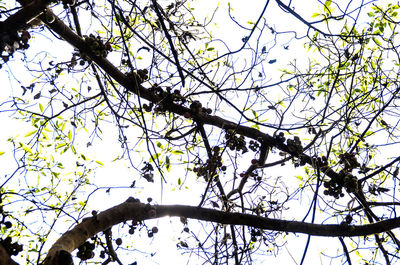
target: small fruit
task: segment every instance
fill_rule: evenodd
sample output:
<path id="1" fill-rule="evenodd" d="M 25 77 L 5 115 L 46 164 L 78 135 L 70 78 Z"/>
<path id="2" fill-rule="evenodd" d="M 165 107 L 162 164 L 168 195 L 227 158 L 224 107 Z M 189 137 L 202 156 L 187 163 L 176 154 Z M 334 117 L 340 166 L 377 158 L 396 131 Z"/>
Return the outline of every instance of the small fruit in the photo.
<path id="1" fill-rule="evenodd" d="M 112 47 L 110 43 L 110 42 L 107 41 L 105 44 L 105 49 L 108 51 L 112 51 Z"/>
<path id="2" fill-rule="evenodd" d="M 120 246 L 122 243 L 122 239 L 121 238 L 117 238 L 116 241 L 115 241 L 118 246 Z"/>
<path id="3" fill-rule="evenodd" d="M 254 165 L 258 164 L 258 160 L 256 159 L 252 159 L 251 162 L 252 165 Z"/>
<path id="4" fill-rule="evenodd" d="M 5 221 L 7 222 L 4 222 L 5 227 L 8 228 L 8 229 L 12 227 L 12 223 L 9 221 Z"/>
<path id="5" fill-rule="evenodd" d="M 155 233 L 154 234 L 158 232 L 158 227 L 153 227 L 151 231 L 153 232 L 151 233 Z"/>
<path id="6" fill-rule="evenodd" d="M 350 224 L 351 223 L 353 219 L 351 215 L 347 215 L 345 218 L 346 223 Z"/>
<path id="7" fill-rule="evenodd" d="M 185 112 L 184 115 L 185 118 L 188 119 L 192 116 L 191 115 L 189 112 Z"/>

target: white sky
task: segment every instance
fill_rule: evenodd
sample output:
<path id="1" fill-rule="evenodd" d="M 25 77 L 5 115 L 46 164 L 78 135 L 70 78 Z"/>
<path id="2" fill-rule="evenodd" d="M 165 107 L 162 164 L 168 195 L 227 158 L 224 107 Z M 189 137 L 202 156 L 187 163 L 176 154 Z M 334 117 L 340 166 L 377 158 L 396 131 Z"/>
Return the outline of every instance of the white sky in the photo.
<path id="1" fill-rule="evenodd" d="M 109 164 L 120 152 L 120 145 L 114 136 L 116 132 L 112 125 L 107 129 L 103 129 L 103 139 L 101 143 L 94 144 L 90 149 L 89 157 L 107 163 L 104 167 L 97 169 L 95 182 L 99 187 L 122 183 L 128 185 L 136 172 L 129 171 L 127 161 L 116 164 Z M 147 222 L 150 228 L 152 223 L 158 223 L 159 233 L 155 235 L 154 242 L 158 246 L 158 254 L 151 259 L 156 264 L 170 264 L 172 259 L 176 265 L 187 264 L 188 260 L 187 256 L 181 258 L 175 246 L 183 226 L 176 218 L 171 221 L 167 217 L 162 220 Z M 7 130 L 0 130 L 0 151 L 7 152 L 0 158 L 3 165 L 1 173 L 9 174 L 14 167 L 10 145 L 5 144 L 4 140 L 11 136 L 18 134 L 22 136 L 31 129 L 29 125 L 9 118 L 6 113 L 0 113 L 0 117 Z M 270 257 L 258 257 L 260 264 L 295 264 L 300 261 L 306 240 L 306 236 L 294 235 L 289 235 L 288 245 L 278 254 L 279 258 L 271 261 Z M 215 19 L 216 25 L 213 34 L 229 43 L 233 50 L 243 45 L 241 39 L 246 35 L 238 32 L 237 26 L 230 22 L 226 11 L 222 11 Z M 237 1 L 231 1 L 231 5 L 234 9 L 232 13 L 239 21 L 256 20 L 266 1 L 253 0 Z M 178 186 L 172 185 L 165 185 L 162 195 L 162 204 L 169 204 L 177 203 L 195 205 L 199 202 L 199 197 L 192 194 L 200 195 L 201 191 L 194 191 L 192 189 L 170 192 Z M 104 210 L 121 202 L 131 195 L 135 196 L 130 189 L 114 191 L 107 198 L 102 191 L 94 194 L 88 208 L 88 213 L 93 209 Z M 271 1 L 266 13 L 267 23 L 280 31 L 297 29 L 293 28 L 300 24 L 299 20 L 293 19 L 276 8 L 275 2 Z M 277 64 L 270 65 L 270 71 L 296 57 L 300 60 L 305 57 L 300 45 L 296 47 L 294 42 L 290 43 L 290 47 L 288 51 L 278 47 L 291 39 L 281 39 L 279 44 L 269 56 L 271 60 L 278 59 Z M 319 253 L 326 248 L 331 249 L 333 255 L 339 240 L 326 238 L 320 239 L 312 238 L 311 243 L 305 264 L 327 264 L 319 261 Z M 4 66 L 0 73 L 0 79 L 4 83 L 0 97 L 2 103 L 9 95 L 23 92 L 14 81 L 7 82 L 13 78 L 8 76 Z M 153 189 L 159 185 L 153 185 L 148 188 L 144 184 L 142 189 L 136 189 L 140 198 L 152 197 L 157 204 L 161 202 L 161 192 Z M 311 1 L 301 1 L 305 4 L 296 6 L 299 13 L 311 16 L 314 11 L 312 6 L 306 5 Z M 201 0 L 195 7 L 195 12 L 204 11 L 199 7 L 216 5 L 217 1 L 209 0 Z M 227 10 L 228 1 L 220 1 L 221 10 Z M 65 53 L 66 47 L 59 46 L 59 52 L 70 58 L 70 54 Z M 140 238 L 135 244 L 147 244 L 147 238 Z M 189 264 L 197 264 L 194 252 Z M 149 260 L 138 260 L 138 264 L 151 264 Z M 271 39 L 263 39 L 259 41 L 265 44 L 271 43 Z M 57 227 L 57 231 L 62 232 L 65 227 Z M 13 68 L 11 72 L 16 73 L 20 70 Z M 37 47 L 40 49 L 49 43 Z M 176 173 L 184 175 L 184 171 Z M 234 27 L 234 32 L 230 29 Z M 39 38 L 45 42 L 44 38 Z M 132 257 L 122 257 L 127 259 Z M 125 226 L 124 231 L 128 230 Z"/>

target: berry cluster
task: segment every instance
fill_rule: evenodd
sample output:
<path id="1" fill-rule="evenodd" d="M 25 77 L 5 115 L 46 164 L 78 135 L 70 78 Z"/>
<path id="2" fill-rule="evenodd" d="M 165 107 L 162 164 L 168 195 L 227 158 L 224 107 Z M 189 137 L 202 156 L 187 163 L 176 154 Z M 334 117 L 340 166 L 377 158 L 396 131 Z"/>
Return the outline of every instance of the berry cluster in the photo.
<path id="1" fill-rule="evenodd" d="M 343 184 L 341 185 L 332 180 L 325 182 L 324 181 L 324 186 L 326 189 L 323 194 L 332 196 L 336 199 L 337 199 L 344 196 L 344 195 L 342 191 L 343 186 L 345 188 L 347 192 L 352 193 L 357 192 L 358 188 L 358 179 L 354 176 L 348 173 L 344 170 L 340 170 L 339 174 L 343 181 Z"/>
<path id="2" fill-rule="evenodd" d="M 345 152 L 347 153 L 341 154 L 339 156 L 339 163 L 343 165 L 343 170 L 347 172 L 351 172 L 354 169 L 360 167 L 360 163 L 358 162 L 356 157 L 354 153 L 349 153 Z"/>
<path id="3" fill-rule="evenodd" d="M 78 248 L 77 257 L 81 259 L 82 261 L 90 259 L 94 257 L 94 253 L 93 251 L 95 248 L 95 244 L 88 241 L 87 241 Z"/>
<path id="4" fill-rule="evenodd" d="M 12 227 L 12 223 L 9 221 L 5 221 L 5 219 L 7 216 L 6 212 L 4 211 L 3 206 L 0 205 L 0 215 L 2 215 L 2 217 L 0 223 L 0 229 L 3 224 L 7 230 L 8 229 Z M 0 204 L 1 202 L 1 196 L 0 198 Z"/>
<path id="5" fill-rule="evenodd" d="M 212 113 L 212 109 L 203 107 L 201 103 L 197 100 L 196 100 L 192 102 L 190 106 L 190 110 L 192 114 L 202 114 L 200 113 L 206 114 L 210 114 Z"/>
<path id="6" fill-rule="evenodd" d="M 23 250 L 23 246 L 17 243 L 16 242 L 12 243 L 12 238 L 10 237 L 8 237 L 3 240 L 4 239 L 0 239 L 0 243 L 4 248 L 6 251 L 8 255 L 12 256 L 16 256 L 17 254 Z"/>
<path id="7" fill-rule="evenodd" d="M 29 48 L 29 46 L 28 42 L 31 37 L 30 33 L 28 31 L 24 30 L 23 30 L 19 32 L 11 30 L 7 32 L 3 32 L 1 36 L 0 37 L 0 54 L 4 62 L 6 63 L 16 50 L 24 50 Z M 3 52 L 7 52 L 4 55 Z"/>
<path id="8" fill-rule="evenodd" d="M 135 72 L 130 72 L 126 74 L 129 79 L 133 80 L 134 84 L 140 85 L 141 84 L 146 80 L 148 79 L 148 70 L 146 69 L 139 69 Z"/>
<path id="9" fill-rule="evenodd" d="M 108 252 L 104 250 L 101 250 L 100 255 L 99 254 L 100 258 L 105 259 L 106 255 L 107 253 L 108 255 Z"/>
<path id="10" fill-rule="evenodd" d="M 157 105 L 154 109 L 155 112 L 159 112 L 163 113 L 167 110 L 173 105 L 171 104 L 182 104 L 186 102 L 186 97 L 182 96 L 180 90 L 176 89 L 172 91 L 172 87 L 166 87 L 165 91 L 159 86 L 157 84 L 153 84 L 151 88 L 149 90 L 155 97 L 159 98 Z M 152 105 L 151 103 L 151 106 L 148 106 L 148 110 L 150 110 L 151 112 Z"/>
<path id="11" fill-rule="evenodd" d="M 148 237 L 150 238 L 154 236 L 154 234 L 158 233 L 159 229 L 158 231 L 158 227 L 154 226 L 155 227 L 151 227 L 153 228 L 147 231 L 147 233 Z"/>
<path id="12" fill-rule="evenodd" d="M 260 147 L 260 145 L 257 141 L 251 140 L 249 142 L 249 149 L 253 151 L 254 152 L 256 152 Z"/>
<path id="13" fill-rule="evenodd" d="M 357 192 L 358 188 L 358 181 L 357 177 L 356 177 L 351 174 L 345 172 L 347 171 L 342 170 L 340 173 L 341 176 L 343 176 L 343 183 L 344 181 L 343 187 L 345 187 L 346 191 L 350 193 L 352 193 Z"/>
<path id="14" fill-rule="evenodd" d="M 256 229 L 252 228 L 250 232 L 251 236 L 251 242 L 257 242 L 257 237 L 258 237 L 262 236 L 262 232 L 261 229 Z"/>
<path id="15" fill-rule="evenodd" d="M 142 223 L 135 220 L 132 220 L 131 225 L 130 223 L 128 233 L 131 235 L 133 235 L 138 228 L 139 225 L 142 225 Z M 148 201 L 149 203 L 149 199 L 152 199 L 150 198 L 148 198 Z M 139 199 L 138 202 L 140 202 Z"/>
<path id="16" fill-rule="evenodd" d="M 133 224 L 129 225 L 129 228 L 128 233 L 131 235 L 133 235 L 135 232 L 138 226 L 138 222 L 136 221 L 132 221 L 132 223 Z"/>
<path id="17" fill-rule="evenodd" d="M 104 58 L 105 58 L 110 51 L 112 51 L 112 48 L 110 42 L 106 41 L 108 42 L 103 43 L 102 38 L 101 40 L 100 36 L 95 37 L 92 33 L 88 36 L 84 35 L 83 38 L 84 38 L 84 42 L 88 45 L 91 52 L 96 56 L 100 56 Z M 87 56 L 85 55 L 81 55 L 81 59 L 88 61 Z"/>
<path id="18" fill-rule="evenodd" d="M 207 108 L 203 107 L 201 103 L 198 101 L 196 100 L 192 102 L 190 106 L 190 112 L 186 112 L 184 113 L 184 117 L 188 119 L 189 117 L 190 119 L 192 115 L 201 114 L 206 114 L 210 115 L 212 113 L 212 109 L 211 108 Z"/>
<path id="19" fill-rule="evenodd" d="M 2 194 L 0 194 L 0 213 L 1 217 L 0 224 L 0 230 L 4 231 L 3 232 L 7 229 L 10 229 L 12 227 L 12 223 L 10 221 L 6 221 L 6 219 L 8 215 L 4 210 L 3 206 L 1 204 L 3 200 L 2 198 Z M 1 229 L 2 227 L 3 226 L 6 228 Z"/>
<path id="20" fill-rule="evenodd" d="M 170 87 L 166 87 L 166 92 L 163 93 L 162 98 L 163 96 L 162 104 L 170 105 L 168 104 L 171 102 L 177 104 L 182 104 L 186 102 L 186 98 L 182 95 L 179 89 L 176 89 L 172 91 L 172 88 Z"/>
<path id="21" fill-rule="evenodd" d="M 151 112 L 153 108 L 154 104 L 151 102 L 148 104 L 143 104 L 142 107 L 146 112 Z"/>
<path id="22" fill-rule="evenodd" d="M 327 195 L 332 196 L 336 199 L 339 199 L 339 197 L 344 197 L 344 193 L 342 191 L 342 186 L 338 185 L 337 183 L 332 180 L 324 182 L 324 187 L 326 188 L 324 191 L 324 195 Z"/>
<path id="23" fill-rule="evenodd" d="M 282 132 L 277 133 L 279 134 L 275 134 L 275 138 L 278 142 L 283 143 L 285 142 L 286 138 L 284 137 L 284 133 Z"/>
<path id="24" fill-rule="evenodd" d="M 208 177 L 209 175 L 214 173 L 217 168 L 219 168 L 223 171 L 227 170 L 226 169 L 226 166 L 223 166 L 222 162 L 220 154 L 219 156 L 220 148 L 221 147 L 215 146 L 213 149 L 213 153 L 211 158 L 207 159 L 206 163 L 203 165 L 194 168 L 193 171 L 197 173 L 197 176 L 201 177 L 201 176 L 205 178 L 207 182 L 208 181 Z"/>
<path id="25" fill-rule="evenodd" d="M 297 154 L 301 154 L 303 152 L 303 148 L 299 137 L 295 135 L 293 139 L 287 139 L 287 145 L 289 152 Z"/>
<path id="26" fill-rule="evenodd" d="M 316 167 L 318 165 L 320 169 L 324 172 L 329 168 L 328 161 L 328 160 L 326 156 L 322 156 L 322 157 L 315 158 L 314 157 L 313 162 Z M 302 156 L 300 156 L 300 165 L 305 165 L 306 161 L 304 161 L 304 157 Z"/>
<path id="27" fill-rule="evenodd" d="M 247 152 L 248 150 L 248 148 L 246 146 L 246 142 L 243 135 L 240 135 L 239 137 L 235 135 L 235 131 L 231 129 L 230 129 L 226 131 L 225 137 L 227 141 L 226 144 L 229 149 L 230 147 L 230 150 L 242 151 L 242 154 Z"/>

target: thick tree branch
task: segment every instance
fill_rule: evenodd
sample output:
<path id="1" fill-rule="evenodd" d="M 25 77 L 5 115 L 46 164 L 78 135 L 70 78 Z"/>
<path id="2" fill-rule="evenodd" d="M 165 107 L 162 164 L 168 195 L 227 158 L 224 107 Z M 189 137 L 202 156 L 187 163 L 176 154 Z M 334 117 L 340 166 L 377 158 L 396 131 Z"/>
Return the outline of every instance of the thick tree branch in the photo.
<path id="1" fill-rule="evenodd" d="M 0 265 L 18 265 L 17 263 L 10 258 L 10 256 L 6 251 L 2 244 L 0 244 Z"/>
<path id="2" fill-rule="evenodd" d="M 400 226 L 400 218 L 395 218 L 381 221 L 371 224 L 357 226 L 347 225 L 321 224 L 316 224 L 294 221 L 289 221 L 277 219 L 272 219 L 248 214 L 224 212 L 218 210 L 202 208 L 193 206 L 175 205 L 157 205 L 153 206 L 141 203 L 131 197 L 125 202 L 100 213 L 95 216 L 85 219 L 71 230 L 62 235 L 52 247 L 49 252 L 44 265 L 53 265 L 60 253 L 70 253 L 85 242 L 89 238 L 100 232 L 104 231 L 115 225 L 131 220 L 140 221 L 168 216 L 182 217 L 199 220 L 224 224 L 243 225 L 268 230 L 284 232 L 300 233 L 317 236 L 336 237 L 344 237 L 365 236 L 385 232 L 396 228 Z"/>
<path id="3" fill-rule="evenodd" d="M 35 0 L 37 1 L 32 1 L 27 5 L 22 8 L 14 14 L 9 17 L 4 21 L 0 23 L 0 30 L 2 31 L 11 29 L 16 30 L 18 30 L 24 28 L 30 20 L 31 21 L 37 17 L 45 11 L 46 7 L 50 4 L 50 0 Z"/>

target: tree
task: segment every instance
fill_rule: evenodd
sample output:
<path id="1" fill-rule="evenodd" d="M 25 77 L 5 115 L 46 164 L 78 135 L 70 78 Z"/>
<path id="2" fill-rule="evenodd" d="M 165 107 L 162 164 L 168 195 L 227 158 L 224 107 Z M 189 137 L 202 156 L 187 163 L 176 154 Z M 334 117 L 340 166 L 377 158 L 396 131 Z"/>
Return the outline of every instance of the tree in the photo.
<path id="1" fill-rule="evenodd" d="M 265 2 L 262 9 L 240 16 L 241 11 L 227 3 L 202 2 L 209 10 L 204 16 L 195 1 L 118 1 L 36 1 L 21 1 L 22 7 L 2 0 L 1 41 L 2 73 L 9 75 L 10 93 L 0 106 L 3 117 L 24 122 L 21 136 L 16 132 L 7 141 L 12 152 L 2 151 L 2 160 L 11 167 L 5 167 L 0 186 L 1 224 L 0 264 L 16 264 L 10 257 L 17 254 L 28 263 L 71 264 L 73 250 L 79 259 L 107 263 L 115 261 L 121 264 L 123 253 L 138 248 L 137 241 L 156 237 L 160 229 L 151 221 L 165 216 L 180 217 L 182 233 L 174 244 L 183 253 L 197 254 L 185 256 L 193 263 L 251 264 L 272 257 L 299 234 L 305 234 L 303 252 L 295 260 L 302 265 L 306 262 L 310 243 L 317 237 L 335 238 L 340 246 L 339 253 L 334 245 L 323 254 L 334 263 L 392 264 L 398 262 L 400 245 L 396 231 L 400 224 L 397 216 L 399 157 L 395 149 L 398 143 L 399 101 L 398 5 L 359 1 L 314 1 L 286 4 L 279 0 Z M 229 40 L 213 32 L 223 14 L 233 24 L 227 29 L 236 35 Z M 105 201 L 118 198 L 122 203 L 108 209 L 93 209 L 95 195 Z M 106 183 L 98 177 L 106 166 L 115 168 Z M 97 159 L 101 153 L 113 153 L 113 161 Z M 113 142 L 120 152 L 115 154 L 103 142 Z M 163 198 L 173 196 L 180 204 L 165 204 Z M 290 52 L 298 56 L 286 64 L 283 57 Z M 134 264 L 141 254 L 134 252 L 129 262 Z M 125 167 L 128 176 L 119 175 L 119 167 Z M 132 196 L 121 199 L 122 190 L 127 190 Z M 304 44 L 305 50 L 293 47 Z"/>

